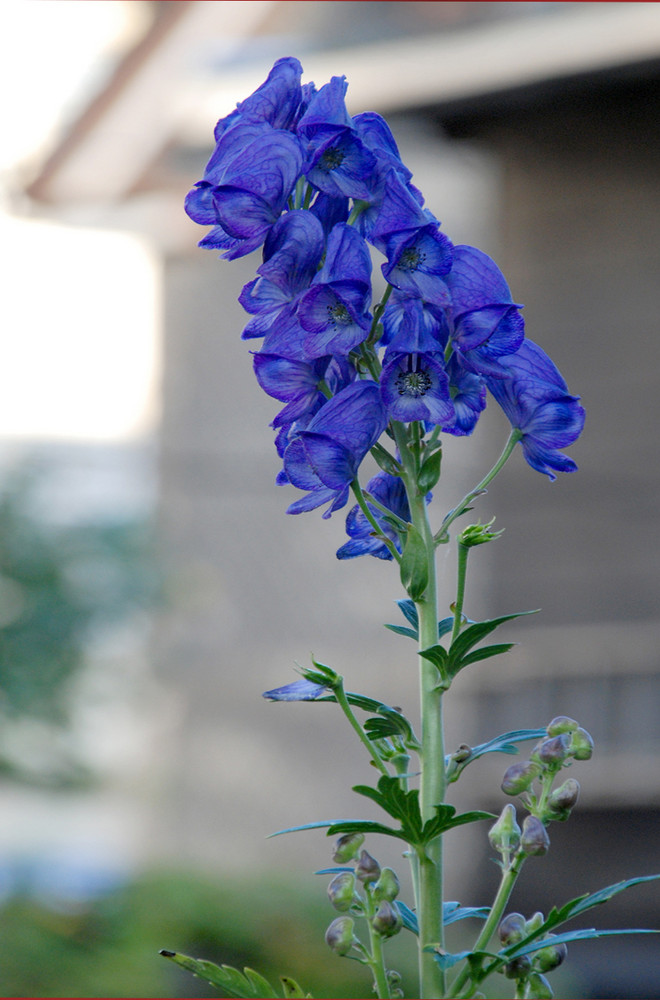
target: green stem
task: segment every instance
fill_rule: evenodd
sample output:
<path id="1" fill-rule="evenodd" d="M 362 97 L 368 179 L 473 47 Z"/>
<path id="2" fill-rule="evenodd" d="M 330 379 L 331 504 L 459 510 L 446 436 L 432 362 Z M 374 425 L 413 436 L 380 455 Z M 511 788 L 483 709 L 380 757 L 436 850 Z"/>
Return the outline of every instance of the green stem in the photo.
<path id="1" fill-rule="evenodd" d="M 435 537 L 436 544 L 446 541 L 449 526 L 459 517 L 464 514 L 472 501 L 483 492 L 500 471 L 512 453 L 515 446 L 522 437 L 522 432 L 515 427 L 511 432 L 504 448 L 496 463 L 478 485 L 463 497 L 459 504 L 450 511 L 444 519 L 440 528 Z"/>
<path id="2" fill-rule="evenodd" d="M 380 770 L 383 775 L 389 776 L 389 771 L 385 764 L 379 755 L 376 746 L 367 736 L 354 714 L 345 693 L 342 682 L 341 681 L 333 687 L 333 692 L 347 719 L 361 741 L 365 746 L 374 765 Z"/>
<path id="3" fill-rule="evenodd" d="M 465 591 L 466 576 L 469 547 L 459 541 L 458 548 L 458 559 L 457 588 L 456 599 L 454 607 L 454 621 L 451 639 L 452 644 L 457 637 L 461 628 L 463 607 Z"/>
<path id="4" fill-rule="evenodd" d="M 378 998 L 390 998 L 390 988 L 386 973 L 382 937 L 373 927 L 371 921 L 377 909 L 369 890 L 367 890 L 366 911 L 367 922 L 369 931 L 370 957 L 367 962 L 374 976 L 374 989 Z"/>
<path id="5" fill-rule="evenodd" d="M 517 853 L 510 866 L 504 870 L 490 913 L 472 950 L 474 952 L 486 949 L 501 920 L 516 881 L 526 857 L 524 853 Z M 475 970 L 470 966 L 466 964 L 453 983 L 448 997 L 458 997 L 464 987 L 470 980 L 479 981 L 475 976 Z"/>

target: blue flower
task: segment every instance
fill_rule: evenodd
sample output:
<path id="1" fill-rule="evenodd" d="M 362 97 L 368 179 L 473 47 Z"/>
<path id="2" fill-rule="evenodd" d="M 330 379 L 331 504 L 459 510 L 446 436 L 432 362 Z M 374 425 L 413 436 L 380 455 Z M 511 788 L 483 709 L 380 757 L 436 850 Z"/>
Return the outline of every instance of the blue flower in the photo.
<path id="1" fill-rule="evenodd" d="M 278 688 L 267 691 L 263 693 L 263 697 L 271 701 L 313 701 L 329 693 L 329 689 L 322 685 L 314 683 L 305 679 L 301 679 Z"/>
<path id="2" fill-rule="evenodd" d="M 445 279 L 451 297 L 452 343 L 460 364 L 476 374 L 486 374 L 496 377 L 500 374 L 500 360 L 505 356 L 515 353 L 522 343 L 524 336 L 524 322 L 519 312 L 521 306 L 513 301 L 507 282 L 494 261 L 480 250 L 469 246 L 454 246 L 452 269 Z"/>
<path id="3" fill-rule="evenodd" d="M 456 436 L 466 436 L 471 434 L 475 427 L 479 417 L 486 405 L 486 386 L 483 378 L 464 369 L 456 361 L 456 357 L 452 356 L 447 365 L 447 372 L 449 379 L 451 396 L 456 418 L 453 423 L 442 427 L 442 430 Z"/>
<path id="4" fill-rule="evenodd" d="M 443 305 L 447 304 L 447 291 L 442 278 L 449 273 L 452 265 L 452 243 L 440 230 L 438 221 L 427 210 L 423 210 L 395 169 L 391 169 L 387 176 L 386 189 L 378 218 L 371 235 L 372 242 L 387 258 L 387 263 L 382 265 L 382 272 L 387 281 L 399 289 L 417 294 L 426 301 Z"/>
<path id="5" fill-rule="evenodd" d="M 261 245 L 270 229 L 280 216 L 301 172 L 303 160 L 300 142 L 291 132 L 275 129 L 267 124 L 243 124 L 239 122 L 223 133 L 207 168 L 204 179 L 193 188 L 186 199 L 186 210 L 194 221 L 215 226 L 199 244 L 205 248 L 222 249 L 225 259 L 234 259 L 245 255 Z"/>
<path id="6" fill-rule="evenodd" d="M 386 354 L 380 382 L 382 399 L 390 418 L 401 422 L 420 421 L 435 425 L 445 426 L 453 423 L 455 416 L 449 388 L 449 380 L 440 355 L 426 354 Z"/>
<path id="7" fill-rule="evenodd" d="M 373 536 L 373 527 L 357 504 L 347 515 L 346 528 L 349 539 L 337 552 L 337 559 L 346 559 L 368 554 L 380 559 L 391 560 L 392 556 L 386 545 L 381 541 Z M 380 471 L 367 484 L 365 491 L 404 522 L 410 522 L 410 511 L 404 485 L 401 479 Z M 384 514 L 367 499 L 367 505 L 384 534 L 393 541 L 398 551 L 402 552 L 398 533 L 384 518 Z"/>
<path id="8" fill-rule="evenodd" d="M 371 260 L 367 246 L 357 230 L 341 222 L 333 228 L 328 239 L 326 255 L 323 267 L 314 277 L 310 288 L 301 298 L 298 310 L 299 321 L 308 334 L 303 343 L 306 356 L 312 358 L 327 354 L 346 355 L 364 340 L 370 328 L 371 317 L 368 311 L 371 297 Z"/>
<path id="9" fill-rule="evenodd" d="M 312 415 L 325 403 L 325 398 L 318 386 L 324 376 L 330 360 L 327 356 L 308 362 L 293 360 L 261 352 L 255 354 L 253 360 L 255 375 L 260 386 L 268 395 L 287 404 L 273 420 L 272 426 L 276 428 L 291 424 L 308 415 Z"/>
<path id="10" fill-rule="evenodd" d="M 502 377 L 486 379 L 489 390 L 502 408 L 514 428 L 520 431 L 522 448 L 525 459 L 532 468 L 547 475 L 554 481 L 556 471 L 571 472 L 577 469 L 576 463 L 558 450 L 573 443 L 579 436 L 583 428 L 585 415 L 578 396 L 568 394 L 566 383 L 551 359 L 533 342 L 526 340 L 517 352 L 501 359 L 501 365 L 506 374 Z"/>
<path id="11" fill-rule="evenodd" d="M 243 339 L 267 336 L 262 349 L 270 353 L 302 359 L 302 340 L 305 335 L 299 325 L 296 315 L 297 304 L 302 293 L 308 289 L 325 251 L 323 227 L 316 217 L 307 211 L 295 210 L 284 214 L 275 224 L 266 238 L 264 249 L 264 261 L 257 270 L 259 276 L 244 286 L 239 299 L 244 310 L 255 315 L 242 332 Z"/>
<path id="12" fill-rule="evenodd" d="M 424 302 L 418 295 L 407 292 L 400 292 L 395 289 L 390 298 L 382 317 L 383 331 L 380 343 L 384 346 L 388 346 L 392 352 L 403 353 L 426 353 L 443 352 L 448 341 L 449 331 L 444 310 L 435 304 Z"/>
<path id="13" fill-rule="evenodd" d="M 299 513 L 313 509 L 327 503 L 331 504 L 323 516 L 328 517 L 347 502 L 350 484 L 356 476 L 360 464 L 367 453 L 379 438 L 386 425 L 386 416 L 376 382 L 360 381 L 351 384 L 340 391 L 313 416 L 306 428 L 293 436 L 284 453 L 284 473 L 289 483 L 308 492 L 306 496 L 290 505 L 287 513 Z"/>

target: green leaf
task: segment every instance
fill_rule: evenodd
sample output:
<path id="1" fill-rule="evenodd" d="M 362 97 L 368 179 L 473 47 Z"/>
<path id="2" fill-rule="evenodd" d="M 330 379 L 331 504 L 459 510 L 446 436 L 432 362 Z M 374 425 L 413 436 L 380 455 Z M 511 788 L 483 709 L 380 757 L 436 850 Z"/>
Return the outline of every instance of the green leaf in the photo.
<path id="1" fill-rule="evenodd" d="M 453 627 L 454 620 L 453 615 L 445 618 L 438 622 L 438 638 L 440 639 L 452 631 Z"/>
<path id="2" fill-rule="evenodd" d="M 418 639 L 418 632 L 405 626 L 401 626 L 392 624 L 385 624 L 384 627 L 397 634 L 409 637 L 417 641 Z"/>
<path id="3" fill-rule="evenodd" d="M 381 469 L 390 475 L 397 476 L 401 473 L 401 466 L 394 456 L 383 447 L 379 442 L 371 447 L 371 454 Z"/>
<path id="4" fill-rule="evenodd" d="M 483 920 L 487 919 L 490 913 L 490 907 L 463 907 L 457 902 L 448 901 L 443 904 L 443 923 L 446 925 L 464 919 L 475 918 Z"/>
<path id="5" fill-rule="evenodd" d="M 446 649 L 440 645 L 435 645 L 419 652 L 419 655 L 433 663 L 442 673 L 444 673 L 448 660 L 448 653 Z"/>
<path id="6" fill-rule="evenodd" d="M 417 935 L 419 934 L 419 927 L 417 915 L 413 910 L 404 903 L 397 899 L 397 907 L 402 917 L 404 927 Z"/>
<path id="7" fill-rule="evenodd" d="M 268 835 L 266 839 L 269 839 L 277 836 L 294 832 L 300 832 L 315 829 L 322 829 L 331 826 L 337 822 L 336 820 L 331 820 L 329 821 L 319 821 L 283 829 L 277 831 Z"/>
<path id="8" fill-rule="evenodd" d="M 602 937 L 635 934 L 659 934 L 660 930 L 646 929 L 604 929 L 586 928 L 555 935 L 550 938 L 538 939 L 521 948 L 517 948 L 512 956 L 508 949 L 502 953 L 505 957 L 505 962 L 509 962 L 512 957 L 518 957 L 536 952 L 550 945 L 567 944 L 577 940 L 593 939 Z"/>
<path id="9" fill-rule="evenodd" d="M 418 747 L 419 745 L 410 723 L 401 712 L 383 705 L 378 708 L 379 716 L 367 719 L 364 724 L 364 728 L 370 738 L 374 739 L 395 736 L 400 736 L 409 747 Z"/>
<path id="10" fill-rule="evenodd" d="M 417 631 L 419 626 L 418 615 L 417 609 L 413 601 L 408 599 L 401 599 L 396 602 L 402 613 L 414 629 Z"/>
<path id="11" fill-rule="evenodd" d="M 426 589 L 428 581 L 428 554 L 422 536 L 414 526 L 410 525 L 408 530 L 399 568 L 402 585 L 413 601 L 421 599 Z"/>
<path id="12" fill-rule="evenodd" d="M 468 757 L 457 766 L 459 774 L 467 765 L 485 754 L 493 752 L 499 752 L 512 755 L 517 753 L 518 749 L 515 744 L 519 742 L 530 741 L 537 741 L 547 736 L 546 729 L 524 729 L 507 732 L 471 749 Z M 447 767 L 450 763 L 451 755 L 447 755 L 445 759 Z"/>
<path id="13" fill-rule="evenodd" d="M 636 877 L 613 884 L 595 892 L 578 897 L 565 904 L 559 909 L 553 907 L 539 932 L 545 932 L 583 913 L 596 906 L 601 905 L 628 888 L 640 884 L 660 879 L 660 874 Z"/>
<path id="14" fill-rule="evenodd" d="M 481 811 L 472 811 L 454 816 L 455 810 L 452 806 L 435 806 L 437 811 L 436 816 L 425 823 L 422 832 L 422 843 L 426 844 L 445 831 L 458 826 L 487 819 L 492 820 L 497 818 L 495 814 Z M 451 815 L 446 811 L 451 810 Z"/>
<path id="15" fill-rule="evenodd" d="M 283 995 L 286 1000 L 307 1000 L 313 996 L 309 993 L 305 993 L 296 981 L 289 977 L 282 976 L 280 978 L 283 988 Z"/>
<path id="16" fill-rule="evenodd" d="M 424 495 L 436 485 L 440 477 L 442 457 L 442 450 L 437 450 L 425 459 L 418 474 L 417 482 L 420 492 Z"/>
<path id="17" fill-rule="evenodd" d="M 257 1000 L 264 998 L 277 998 L 279 995 L 265 979 L 251 969 L 245 968 L 243 974 L 236 969 L 226 965 L 220 966 L 208 961 L 195 959 L 181 954 L 163 950 L 161 954 L 176 964 L 209 983 L 213 986 L 235 997 Z"/>
<path id="18" fill-rule="evenodd" d="M 480 660 L 484 660 L 508 651 L 516 645 L 515 643 L 503 643 L 501 644 L 494 644 L 477 649 L 461 659 L 460 664 L 460 669 Z"/>
<path id="19" fill-rule="evenodd" d="M 448 953 L 431 946 L 424 949 L 424 950 L 433 952 L 434 961 L 444 970 L 450 969 L 460 962 L 466 960 L 472 966 L 477 966 L 481 964 L 485 958 L 495 958 L 494 954 L 484 951 L 473 952 L 469 951 L 465 951 L 458 953 Z"/>
<path id="20" fill-rule="evenodd" d="M 478 651 L 469 655 L 469 651 L 478 643 L 503 623 L 525 615 L 537 613 L 535 610 L 498 617 L 500 618 L 478 622 L 470 625 L 459 634 L 450 646 L 446 663 L 446 671 L 448 678 L 453 679 L 463 667 L 477 661 L 510 649 L 513 644 L 503 644 L 499 647 L 484 647 L 488 650 L 495 650 L 482 655 L 484 651 Z"/>
<path id="21" fill-rule="evenodd" d="M 395 837 L 399 839 L 407 840 L 402 831 L 391 828 L 377 822 L 362 820 L 348 820 L 338 822 L 331 825 L 326 832 L 328 836 L 342 835 L 353 833 L 361 833 L 380 834 Z"/>

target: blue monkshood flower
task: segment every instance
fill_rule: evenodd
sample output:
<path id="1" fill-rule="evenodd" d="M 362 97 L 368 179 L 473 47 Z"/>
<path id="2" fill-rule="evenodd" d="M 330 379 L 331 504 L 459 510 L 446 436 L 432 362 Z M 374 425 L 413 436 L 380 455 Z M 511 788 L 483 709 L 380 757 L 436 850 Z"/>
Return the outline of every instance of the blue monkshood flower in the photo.
<path id="1" fill-rule="evenodd" d="M 449 379 L 451 396 L 455 414 L 455 421 L 447 426 L 443 426 L 442 430 L 456 436 L 466 436 L 471 434 L 475 427 L 481 413 L 485 409 L 487 393 L 484 379 L 462 368 L 457 362 L 453 355 L 447 365 L 447 372 Z"/>
<path id="2" fill-rule="evenodd" d="M 424 196 L 411 184 L 412 173 L 401 160 L 397 145 L 386 121 L 378 114 L 370 112 L 357 115 L 353 120 L 359 137 L 375 158 L 375 168 L 369 183 L 369 193 L 367 198 L 361 200 L 360 206 L 361 210 L 355 222 L 356 228 L 367 239 L 371 239 L 374 227 L 378 218 L 387 188 L 387 175 L 392 168 L 401 178 L 414 198 L 422 205 Z"/>
<path id="3" fill-rule="evenodd" d="M 303 91 L 301 87 L 302 66 L 295 57 L 284 57 L 276 61 L 265 82 L 249 97 L 238 104 L 235 114 L 239 114 L 242 121 L 251 122 L 266 122 L 274 128 L 289 130 L 295 127 L 303 102 Z"/>
<path id="4" fill-rule="evenodd" d="M 442 279 L 449 273 L 452 266 L 452 243 L 440 230 L 438 222 L 429 211 L 421 207 L 396 170 L 391 169 L 387 175 L 385 192 L 378 217 L 370 238 L 373 243 L 388 259 L 382 266 L 382 272 L 387 281 L 396 288 L 416 294 L 428 302 L 446 306 L 448 300 L 446 287 Z"/>
<path id="5" fill-rule="evenodd" d="M 306 357 L 313 358 L 328 354 L 346 356 L 366 338 L 371 325 L 371 316 L 368 311 L 371 297 L 371 259 L 367 245 L 355 229 L 341 222 L 334 227 L 328 238 L 326 256 L 322 269 L 315 275 L 309 290 L 302 295 L 298 309 L 300 325 L 309 333 L 302 343 Z"/>
<path id="6" fill-rule="evenodd" d="M 369 184 L 376 162 L 374 155 L 365 147 L 345 106 L 346 81 L 344 77 L 333 77 L 312 99 L 297 128 L 298 134 L 305 143 L 306 157 L 304 172 L 308 180 L 321 191 L 330 195 L 366 199 L 369 195 Z"/>
<path id="7" fill-rule="evenodd" d="M 408 292 L 401 292 L 395 289 L 391 295 L 382 317 L 383 333 L 380 342 L 382 346 L 388 346 L 391 352 L 402 353 L 425 353 L 444 352 L 448 340 L 449 330 L 444 310 L 438 306 L 424 301 L 416 295 Z"/>
<path id="8" fill-rule="evenodd" d="M 329 693 L 329 689 L 322 685 L 314 683 L 305 679 L 301 679 L 283 686 L 264 692 L 263 697 L 271 701 L 313 701 Z"/>
<path id="9" fill-rule="evenodd" d="M 386 415 L 376 383 L 364 380 L 350 384 L 331 399 L 312 417 L 305 430 L 296 433 L 284 452 L 284 472 L 289 482 L 298 488 L 307 491 L 307 495 L 291 504 L 286 512 L 294 514 L 314 509 L 326 503 L 331 504 L 322 517 L 328 517 L 347 502 L 350 484 L 356 476 L 360 463 L 385 429 Z"/>
<path id="10" fill-rule="evenodd" d="M 300 142 L 291 132 L 275 129 L 267 124 L 255 125 L 238 123 L 222 135 L 202 181 L 193 188 L 186 199 L 186 210 L 193 220 L 202 224 L 212 224 L 215 228 L 198 244 L 203 247 L 223 250 L 225 259 L 234 259 L 245 255 L 261 245 L 270 229 L 281 215 L 302 169 L 303 157 Z"/>
<path id="11" fill-rule="evenodd" d="M 349 539 L 337 552 L 337 559 L 346 559 L 368 554 L 380 559 L 391 560 L 393 557 L 385 544 L 373 536 L 373 527 L 357 504 L 348 514 L 346 521 L 346 529 Z M 410 511 L 404 485 L 401 479 L 380 471 L 366 484 L 366 492 L 402 520 L 406 522 L 410 522 Z M 398 551 L 402 552 L 399 537 L 395 529 L 385 520 L 382 512 L 367 500 L 367 505 L 384 534 L 393 541 Z"/>
<path id="12" fill-rule="evenodd" d="M 571 472 L 577 469 L 576 463 L 558 450 L 573 444 L 583 429 L 585 414 L 578 397 L 568 394 L 566 383 L 551 359 L 533 342 L 526 339 L 517 353 L 501 358 L 501 367 L 506 373 L 504 377 L 486 378 L 488 388 L 505 413 L 514 428 L 521 432 L 521 444 L 525 459 L 532 468 L 548 475 L 551 480 L 556 479 L 555 472 Z"/>
<path id="13" fill-rule="evenodd" d="M 524 340 L 524 322 L 518 310 L 523 307 L 514 302 L 506 280 L 493 260 L 488 255 L 473 247 L 460 245 L 454 247 L 452 268 L 445 280 L 451 296 L 452 342 L 458 359 L 465 368 L 477 374 L 486 374 L 497 377 L 500 372 L 499 362 L 502 357 L 515 353 Z"/>
<path id="14" fill-rule="evenodd" d="M 308 409 L 294 420 L 280 420 L 285 411 L 281 411 L 271 425 L 278 430 L 275 441 L 277 453 L 282 460 L 286 449 L 297 433 L 306 429 L 313 416 L 327 401 L 327 396 L 320 392 Z M 327 361 L 323 381 L 330 396 L 334 396 L 356 379 L 357 374 L 355 369 L 348 360 L 340 357 L 332 357 Z M 298 384 L 292 376 L 294 368 L 290 368 L 289 380 L 291 395 L 287 402 L 293 403 L 299 399 L 298 392 L 301 395 L 309 390 L 309 385 L 303 377 Z M 269 373 L 273 375 L 271 386 L 274 390 L 277 380 L 277 369 L 275 365 L 271 373 L 260 372 L 261 377 L 268 383 Z M 283 468 L 278 474 L 276 481 L 278 485 L 286 485 L 290 482 Z M 308 366 L 313 370 L 316 362 L 294 362 L 298 364 Z M 311 402 L 311 389 L 309 398 Z M 270 393 L 269 388 L 265 390 Z"/>
<path id="15" fill-rule="evenodd" d="M 244 286 L 238 300 L 245 310 L 254 315 L 243 331 L 242 338 L 247 339 L 272 334 L 264 350 L 293 357 L 302 357 L 301 343 L 304 333 L 300 328 L 296 316 L 297 304 L 301 294 L 308 289 L 325 252 L 323 227 L 316 217 L 307 211 L 293 210 L 280 217 L 267 236 L 264 246 L 264 261 L 257 270 L 259 276 Z"/>
<path id="16" fill-rule="evenodd" d="M 391 419 L 403 422 L 422 421 L 432 425 L 449 426 L 454 422 L 455 414 L 450 394 L 449 381 L 443 362 L 443 354 L 391 354 L 385 356 L 380 383 L 383 402 Z"/>
<path id="17" fill-rule="evenodd" d="M 349 199 L 343 196 L 338 197 L 319 192 L 310 207 L 309 211 L 318 218 L 322 225 L 327 238 L 335 225 L 346 222 L 349 216 L 350 208 Z"/>
<path id="18" fill-rule="evenodd" d="M 306 416 L 311 416 L 320 409 L 325 401 L 325 397 L 319 388 L 319 382 L 323 379 L 331 358 L 327 356 L 316 359 L 310 362 L 298 361 L 260 352 L 255 354 L 253 360 L 254 371 L 259 385 L 268 395 L 287 404 L 277 415 L 271 425 L 275 428 L 290 425 Z"/>

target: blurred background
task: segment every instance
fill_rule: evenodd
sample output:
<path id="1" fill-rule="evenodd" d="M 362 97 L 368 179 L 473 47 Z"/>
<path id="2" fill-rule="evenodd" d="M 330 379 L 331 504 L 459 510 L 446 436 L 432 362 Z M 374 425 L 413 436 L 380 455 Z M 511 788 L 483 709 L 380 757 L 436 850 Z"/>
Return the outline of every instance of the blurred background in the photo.
<path id="1" fill-rule="evenodd" d="M 400 597 L 396 570 L 374 559 L 339 564 L 333 553 L 344 540 L 343 515 L 285 517 L 290 494 L 273 483 L 279 467 L 268 426 L 277 409 L 253 380 L 237 295 L 258 264 L 258 255 L 229 264 L 195 245 L 204 233 L 185 217 L 181 203 L 211 154 L 213 124 L 263 81 L 276 58 L 294 54 L 317 85 L 346 74 L 349 111 L 376 110 L 387 117 L 417 185 L 453 242 L 475 243 L 497 259 L 525 313 L 528 335 L 550 354 L 587 409 L 587 427 L 571 452 L 581 471 L 551 484 L 516 456 L 477 507 L 482 522 L 495 515 L 506 536 L 475 559 L 465 610 L 473 618 L 541 607 L 543 613 L 509 628 L 514 653 L 458 680 L 448 721 L 450 748 L 570 714 L 594 735 L 597 755 L 574 769 L 584 791 L 571 823 L 551 828 L 552 852 L 525 869 L 511 906 L 527 915 L 627 877 L 660 871 L 660 731 L 657 383 L 660 366 L 660 4 L 650 3 L 155 2 L 148 0 L 7 0 L 0 11 L 4 125 L 0 142 L 0 246 L 3 264 L 0 419 L 0 994 L 4 996 L 211 996 L 215 992 L 158 958 L 159 947 L 298 978 L 316 997 L 365 996 L 370 982 L 348 985 L 355 966 L 332 957 L 322 939 L 333 914 L 316 870 L 330 864 L 330 847 L 321 831 L 266 840 L 275 829 L 362 811 L 349 786 L 369 780 L 369 769 L 331 705 L 267 705 L 261 691 L 295 680 L 294 665 L 315 656 L 346 675 L 348 687 L 416 712 L 416 679 L 405 642 L 383 629 Z M 660 998 L 658 945 L 642 937 L 572 945 L 569 964 L 554 977 L 557 996 Z M 506 438 L 505 420 L 492 409 L 471 440 L 449 441 L 439 505 L 448 508 L 489 468 Z M 449 894 L 467 904 L 488 904 L 497 878 L 481 828 L 450 843 Z M 470 768 L 456 793 L 459 807 L 502 808 L 499 780 L 510 759 L 489 757 Z M 601 926 L 658 926 L 658 889 L 642 885 L 590 918 Z M 385 845 L 371 844 L 371 852 L 403 873 L 404 861 Z M 446 603 L 452 600 L 452 558 L 447 556 Z"/>

